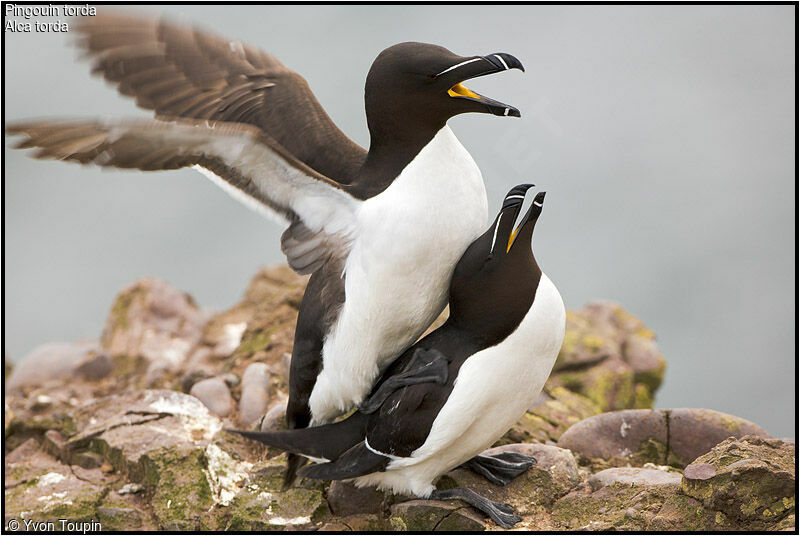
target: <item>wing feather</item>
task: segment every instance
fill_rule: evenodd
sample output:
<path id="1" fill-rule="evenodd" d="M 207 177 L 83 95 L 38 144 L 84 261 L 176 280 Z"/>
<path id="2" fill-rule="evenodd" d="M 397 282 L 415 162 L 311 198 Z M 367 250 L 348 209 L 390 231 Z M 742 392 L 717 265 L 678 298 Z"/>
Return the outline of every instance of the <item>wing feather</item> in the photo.
<path id="1" fill-rule="evenodd" d="M 360 201 L 351 196 L 342 185 L 320 174 L 294 157 L 262 131 L 246 124 L 189 120 L 161 121 L 146 120 L 103 123 L 96 121 L 49 121 L 16 123 L 5 127 L 8 134 L 25 136 L 16 148 L 36 148 L 35 157 L 150 171 L 196 166 L 208 174 L 220 177 L 237 198 L 257 202 L 259 206 L 275 213 L 291 224 L 284 235 L 287 239 L 284 250 L 291 266 L 301 273 L 311 273 L 333 257 L 340 258 L 346 255 L 355 232 L 355 210 Z"/>
<path id="2" fill-rule="evenodd" d="M 352 182 L 367 153 L 338 129 L 314 96 L 305 79 L 265 52 L 242 43 L 215 36 L 187 25 L 156 18 L 144 18 L 119 14 L 104 14 L 82 19 L 75 29 L 82 37 L 78 44 L 86 55 L 94 60 L 93 71 L 116 85 L 120 93 L 135 98 L 137 105 L 152 110 L 160 117 L 178 117 L 250 124 L 260 129 L 298 160 L 326 177 L 343 184 Z"/>

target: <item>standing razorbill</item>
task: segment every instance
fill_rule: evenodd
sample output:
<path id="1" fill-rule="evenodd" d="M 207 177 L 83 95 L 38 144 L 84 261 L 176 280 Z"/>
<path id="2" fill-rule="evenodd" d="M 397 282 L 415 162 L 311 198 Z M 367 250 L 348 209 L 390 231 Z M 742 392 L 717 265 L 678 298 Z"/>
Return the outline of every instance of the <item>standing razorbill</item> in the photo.
<path id="1" fill-rule="evenodd" d="M 450 289 L 450 316 L 446 323 L 407 350 L 389 367 L 359 411 L 343 421 L 307 429 L 266 432 L 236 432 L 272 446 L 326 461 L 300 470 L 303 476 L 322 479 L 354 479 L 357 486 L 373 485 L 402 494 L 411 493 L 423 498 L 461 499 L 489 515 L 497 523 L 507 529 L 519 520 L 508 506 L 488 500 L 465 488 L 437 490 L 432 483 L 438 476 L 464 463 L 496 482 L 504 482 L 530 465 L 526 457 L 509 453 L 495 457 L 476 456 L 503 435 L 523 415 L 537 397 L 549 375 L 563 341 L 566 320 L 564 304 L 557 289 L 539 267 L 531 250 L 531 236 L 546 194 L 539 193 L 518 228 L 513 230 L 528 184 L 510 191 L 493 225 L 466 250 L 455 268 Z"/>
<path id="2" fill-rule="evenodd" d="M 158 121 L 27 121 L 8 126 L 7 133 L 27 135 L 17 148 L 39 147 L 35 156 L 141 170 L 175 169 L 192 165 L 248 205 L 279 216 L 289 224 L 280 244 L 290 264 L 299 274 L 313 273 L 300 308 L 292 356 L 287 421 L 292 428 L 328 422 L 361 401 L 385 367 L 420 336 L 445 306 L 451 270 L 467 246 L 481 233 L 488 216 L 485 189 L 479 168 L 445 123 L 450 117 L 469 111 L 519 117 L 517 109 L 474 93 L 460 84 L 465 80 L 514 68 L 523 70 L 521 62 L 507 53 L 462 57 L 436 45 L 406 42 L 384 50 L 373 63 L 365 82 L 365 109 L 371 139 L 368 153 L 350 140 L 331 122 L 303 78 L 273 57 L 253 47 L 162 20 L 100 14 L 78 20 L 74 29 L 82 36 L 81 47 L 95 60 L 93 69 L 141 106 L 155 111 Z"/>

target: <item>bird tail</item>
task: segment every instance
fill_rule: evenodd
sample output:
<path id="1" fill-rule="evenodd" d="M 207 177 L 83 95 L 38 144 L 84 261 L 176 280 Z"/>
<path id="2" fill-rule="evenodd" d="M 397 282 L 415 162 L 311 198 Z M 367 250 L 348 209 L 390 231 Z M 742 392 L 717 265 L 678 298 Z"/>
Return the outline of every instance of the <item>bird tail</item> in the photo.
<path id="1" fill-rule="evenodd" d="M 304 477 L 325 480 L 340 480 L 362 476 L 385 469 L 392 460 L 388 457 L 377 453 L 369 449 L 363 440 L 333 461 L 327 463 L 313 464 L 300 469 L 299 474 Z"/>
<path id="2" fill-rule="evenodd" d="M 358 412 L 343 421 L 314 427 L 285 430 L 255 431 L 233 430 L 226 430 L 294 454 L 328 460 L 335 460 L 350 449 L 354 445 L 363 441 L 365 435 L 366 417 Z"/>

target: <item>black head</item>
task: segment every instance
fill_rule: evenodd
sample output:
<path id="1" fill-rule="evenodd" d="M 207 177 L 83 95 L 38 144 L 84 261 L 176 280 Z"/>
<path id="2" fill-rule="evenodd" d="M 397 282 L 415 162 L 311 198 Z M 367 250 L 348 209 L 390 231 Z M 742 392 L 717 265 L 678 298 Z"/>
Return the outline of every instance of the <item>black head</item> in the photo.
<path id="1" fill-rule="evenodd" d="M 490 344 L 495 344 L 511 333 L 519 324 L 532 305 L 541 274 L 533 254 L 531 243 L 532 233 L 542 209 L 545 192 L 537 194 L 530 208 L 515 229 L 514 224 L 521 210 L 526 192 L 533 184 L 515 186 L 506 196 L 501 210 L 490 228 L 470 245 L 459 261 L 454 272 L 450 289 L 450 318 L 452 323 L 460 328 L 478 333 Z"/>
<path id="2" fill-rule="evenodd" d="M 520 117 L 520 112 L 515 108 L 470 91 L 460 83 L 466 80 L 511 69 L 525 70 L 519 60 L 509 54 L 497 53 L 484 56 L 459 56 L 442 47 L 424 43 L 408 42 L 395 45 L 384 50 L 374 61 L 367 77 L 365 89 L 365 105 L 370 132 L 374 135 L 388 129 L 396 130 L 401 123 L 411 124 L 417 129 L 429 126 L 437 132 L 450 117 L 466 112 L 480 112 L 503 116 Z"/>

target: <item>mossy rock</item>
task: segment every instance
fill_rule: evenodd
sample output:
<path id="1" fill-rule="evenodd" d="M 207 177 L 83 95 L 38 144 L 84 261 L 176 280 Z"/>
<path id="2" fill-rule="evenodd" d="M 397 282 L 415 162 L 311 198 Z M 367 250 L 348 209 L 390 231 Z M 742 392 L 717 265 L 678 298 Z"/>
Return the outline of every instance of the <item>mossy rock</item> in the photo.
<path id="1" fill-rule="evenodd" d="M 207 513 L 215 504 L 206 471 L 207 461 L 203 450 L 195 450 L 187 453 L 165 450 L 147 455 L 148 461 L 143 463 L 148 467 L 146 480 L 152 490 L 149 502 L 153 512 L 163 530 L 207 530 L 216 528 L 210 525 Z"/>
<path id="2" fill-rule="evenodd" d="M 669 498 L 676 493 L 677 486 L 634 486 L 622 484 L 616 484 L 609 486 L 605 486 L 594 492 L 589 492 L 588 488 L 571 492 L 557 501 L 553 506 L 551 513 L 552 519 L 555 523 L 573 530 L 644 530 Z"/>
<path id="3" fill-rule="evenodd" d="M 73 521 L 89 521 L 96 520 L 96 509 L 102 500 L 106 492 L 105 486 L 85 481 L 74 476 L 70 470 L 55 462 L 53 471 L 41 474 L 14 487 L 4 491 L 4 514 L 8 516 L 39 521 L 48 521 L 62 519 Z"/>
<path id="4" fill-rule="evenodd" d="M 562 434 L 572 425 L 600 412 L 599 407 L 592 401 L 563 387 L 546 385 L 539 402 L 534 405 L 495 445 L 502 445 L 516 443 L 557 441 Z"/>
<path id="5" fill-rule="evenodd" d="M 224 526 L 224 530 L 243 531 L 278 531 L 285 530 L 289 527 L 308 529 L 325 523 L 331 519 L 327 502 L 324 495 L 325 482 L 300 480 L 299 486 L 282 491 L 282 480 L 285 467 L 285 457 L 281 456 L 276 458 L 257 463 L 252 469 L 248 481 L 226 509 Z"/>
<path id="6" fill-rule="evenodd" d="M 480 531 L 485 530 L 486 526 L 480 518 L 468 509 L 453 501 L 423 500 L 411 500 L 393 505 L 388 523 L 391 530 L 398 530 L 416 532 L 440 530 L 448 532 L 463 531 Z"/>
<path id="7" fill-rule="evenodd" d="M 767 524 L 776 524 L 795 510 L 795 478 L 794 445 L 777 439 L 767 439 L 755 436 L 747 436 L 740 439 L 731 438 L 719 444 L 710 452 L 700 457 L 685 469 L 681 489 L 682 493 L 699 501 L 708 509 L 720 511 L 733 520 L 752 524 L 752 529 L 757 530 Z"/>

